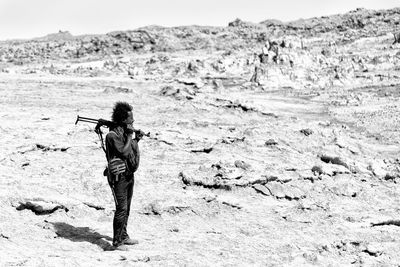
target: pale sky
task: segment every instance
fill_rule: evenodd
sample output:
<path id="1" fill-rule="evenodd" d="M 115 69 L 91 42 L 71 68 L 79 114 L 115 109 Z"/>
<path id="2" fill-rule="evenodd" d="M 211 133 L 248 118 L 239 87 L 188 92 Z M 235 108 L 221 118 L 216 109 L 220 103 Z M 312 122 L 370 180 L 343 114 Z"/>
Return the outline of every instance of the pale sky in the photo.
<path id="1" fill-rule="evenodd" d="M 400 0 L 278 0 L 274 1 L 266 0 L 142 0 L 11 0 L 0 0 L 0 40 L 16 38 L 27 38 L 38 37 L 61 30 L 70 31 L 72 35 L 89 34 L 101 34 L 117 30 L 127 30 L 149 25 L 171 26 L 194 25 L 226 26 L 236 18 L 257 23 L 267 19 L 277 19 L 285 21 L 343 13 L 361 7 L 369 9 L 387 9 L 400 6 Z"/>

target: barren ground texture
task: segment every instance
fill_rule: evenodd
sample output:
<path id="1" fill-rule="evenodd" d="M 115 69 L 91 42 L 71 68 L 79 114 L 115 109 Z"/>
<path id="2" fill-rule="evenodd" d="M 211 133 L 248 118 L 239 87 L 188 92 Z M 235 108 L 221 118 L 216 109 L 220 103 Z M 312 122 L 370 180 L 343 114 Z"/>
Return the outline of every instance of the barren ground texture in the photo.
<path id="1" fill-rule="evenodd" d="M 291 22 L 265 21 L 257 24 L 235 20 L 226 27 L 203 27 L 199 26 L 168 28 L 153 26 L 137 30 L 89 36 L 75 36 L 62 32 L 35 39 L 0 42 L 0 148 L 0 266 L 400 266 L 400 159 L 399 44 L 394 43 L 400 16 L 400 9 L 375 11 L 359 9 L 346 14 Z M 112 250 L 111 243 L 114 206 L 111 192 L 103 175 L 106 160 L 92 124 L 75 122 L 77 116 L 110 119 L 113 102 L 122 100 L 133 104 L 136 127 L 151 133 L 140 142 L 141 164 L 135 176 L 135 186 L 128 232 L 141 242 L 126 252 Z M 262 64 L 257 55 L 267 40 L 279 44 L 279 56 L 273 59 L 273 54 Z"/>

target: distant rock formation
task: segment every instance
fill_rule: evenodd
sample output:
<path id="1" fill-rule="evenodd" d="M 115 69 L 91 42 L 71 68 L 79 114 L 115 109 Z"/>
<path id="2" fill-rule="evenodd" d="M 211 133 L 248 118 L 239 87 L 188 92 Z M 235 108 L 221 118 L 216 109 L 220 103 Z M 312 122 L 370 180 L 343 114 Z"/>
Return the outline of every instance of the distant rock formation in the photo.
<path id="1" fill-rule="evenodd" d="M 59 30 L 60 31 L 56 33 L 52 33 L 47 35 L 43 37 L 37 38 L 40 40 L 53 41 L 64 40 L 68 40 L 74 38 L 74 37 L 69 31 L 65 31 Z"/>

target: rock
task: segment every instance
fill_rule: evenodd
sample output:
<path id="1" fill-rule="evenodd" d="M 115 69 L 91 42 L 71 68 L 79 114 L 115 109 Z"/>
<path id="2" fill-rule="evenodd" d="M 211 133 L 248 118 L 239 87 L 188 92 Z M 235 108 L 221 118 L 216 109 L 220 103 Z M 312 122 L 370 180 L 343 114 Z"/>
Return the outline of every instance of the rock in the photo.
<path id="1" fill-rule="evenodd" d="M 234 137 L 226 136 L 228 137 L 223 138 L 221 142 L 225 144 L 231 144 L 239 142 L 244 142 L 244 141 L 246 137 L 240 137 L 242 138 Z"/>
<path id="2" fill-rule="evenodd" d="M 209 203 L 210 202 L 217 200 L 216 199 L 216 195 L 211 195 L 213 196 L 209 195 L 202 198 L 204 199 L 204 200 Z"/>
<path id="3" fill-rule="evenodd" d="M 213 87 L 215 90 L 219 90 L 224 88 L 224 86 L 221 80 L 217 79 L 214 79 L 212 82 Z"/>
<path id="4" fill-rule="evenodd" d="M 191 210 L 191 207 L 189 206 L 172 205 L 167 207 L 166 207 L 161 210 L 161 212 L 167 212 L 171 214 L 177 214 L 183 212 L 187 210 Z"/>
<path id="5" fill-rule="evenodd" d="M 227 169 L 226 168 L 219 170 L 215 176 L 215 177 L 219 177 L 221 179 L 231 180 L 236 179 L 240 179 L 243 175 L 243 170 L 239 169 Z"/>
<path id="6" fill-rule="evenodd" d="M 309 135 L 313 134 L 313 130 L 306 128 L 308 129 L 303 129 L 299 131 L 305 135 L 305 136 L 309 136 Z"/>
<path id="7" fill-rule="evenodd" d="M 318 178 L 315 175 L 316 172 L 318 175 L 318 170 L 321 168 L 316 166 L 315 166 L 310 170 L 302 170 L 296 171 L 298 174 L 300 179 L 313 181 Z M 316 167 L 317 169 L 315 169 Z"/>
<path id="8" fill-rule="evenodd" d="M 197 153 L 207 153 L 207 154 L 211 152 L 213 150 L 213 146 L 209 146 L 211 147 L 199 148 L 191 149 L 190 152 Z"/>
<path id="9" fill-rule="evenodd" d="M 338 147 L 348 149 L 352 154 L 357 155 L 361 154 L 360 148 L 355 145 L 352 144 L 348 142 L 343 138 L 339 137 L 337 137 L 336 140 L 336 144 Z"/>
<path id="10" fill-rule="evenodd" d="M 287 198 L 291 200 L 298 200 L 306 197 L 303 191 L 299 188 L 292 186 L 287 186 L 285 192 L 286 198 Z"/>
<path id="11" fill-rule="evenodd" d="M 271 182 L 267 184 L 266 183 L 266 188 L 268 189 L 272 196 L 276 197 L 277 198 L 285 198 L 286 195 L 284 186 L 280 183 L 276 182 Z"/>
<path id="12" fill-rule="evenodd" d="M 384 180 L 388 181 L 392 181 L 396 182 L 396 179 L 400 178 L 400 175 L 396 173 L 388 173 L 384 176 Z"/>
<path id="13" fill-rule="evenodd" d="M 240 168 L 244 170 L 249 170 L 251 167 L 251 165 L 241 160 L 236 160 L 234 163 L 234 165 L 238 168 Z"/>
<path id="14" fill-rule="evenodd" d="M 311 171 L 315 174 L 319 175 L 324 174 L 328 175 L 329 176 L 333 176 L 339 174 L 346 173 L 350 173 L 350 170 L 349 170 L 343 166 L 339 165 L 329 164 L 322 164 L 318 166 L 314 166 Z"/>
<path id="15" fill-rule="evenodd" d="M 231 190 L 233 186 L 225 181 L 220 181 L 222 180 L 218 177 L 214 176 L 214 178 L 211 173 L 212 172 L 205 172 L 200 170 L 196 172 L 185 172 L 183 171 L 179 173 L 179 176 L 184 184 L 184 185 L 189 186 L 198 186 L 211 189 L 220 189 L 229 191 Z"/>
<path id="16" fill-rule="evenodd" d="M 311 170 L 315 175 L 319 175 L 324 173 L 324 172 L 321 166 L 313 166 Z"/>
<path id="17" fill-rule="evenodd" d="M 268 146 L 273 146 L 279 144 L 273 139 L 267 139 L 269 140 L 265 141 L 265 145 Z"/>
<path id="18" fill-rule="evenodd" d="M 334 185 L 332 186 L 330 190 L 335 194 L 339 196 L 342 196 L 355 197 L 359 194 L 360 190 L 360 188 L 355 182 L 351 180 L 345 175 L 344 175 L 337 180 L 336 180 Z"/>
<path id="19" fill-rule="evenodd" d="M 271 193 L 268 188 L 263 185 L 258 184 L 254 184 L 252 187 L 256 190 L 254 191 L 258 191 L 257 192 L 267 196 L 271 196 Z"/>
<path id="20" fill-rule="evenodd" d="M 143 214 L 150 215 L 161 215 L 162 213 L 162 209 L 160 205 L 157 201 L 154 201 L 143 207 L 142 212 Z"/>
<path id="21" fill-rule="evenodd" d="M 173 97 L 178 100 L 182 100 L 185 99 L 189 100 L 193 99 L 196 94 L 195 91 L 187 88 L 175 88 L 171 86 L 164 86 L 160 91 L 160 95 L 165 96 L 169 96 Z"/>
<path id="22" fill-rule="evenodd" d="M 377 257 L 383 253 L 382 250 L 382 245 L 379 243 L 375 242 L 373 243 L 369 243 L 363 251 L 363 252 L 367 253 L 371 256 Z"/>
<path id="23" fill-rule="evenodd" d="M 282 183 L 287 183 L 294 180 L 298 180 L 301 176 L 295 171 L 285 171 L 277 175 L 278 177 L 278 179 L 276 179 Z"/>
<path id="24" fill-rule="evenodd" d="M 383 178 L 386 176 L 387 172 L 385 169 L 386 168 L 386 164 L 381 160 L 375 160 L 371 162 L 370 162 L 369 166 L 366 168 L 371 171 L 375 176 L 379 178 Z"/>
<path id="25" fill-rule="evenodd" d="M 176 81 L 183 84 L 188 85 L 190 85 L 197 89 L 203 88 L 202 87 L 206 84 L 199 79 L 177 79 Z"/>
<path id="26" fill-rule="evenodd" d="M 370 225 L 375 226 L 391 225 L 400 226 L 400 220 L 389 220 L 385 221 L 377 223 L 373 223 Z"/>
<path id="27" fill-rule="evenodd" d="M 28 209 L 32 211 L 37 215 L 43 215 L 50 214 L 54 212 L 59 209 L 61 209 L 67 212 L 69 211 L 69 209 L 62 205 L 56 203 L 52 203 L 41 201 L 28 201 L 24 203 L 20 203 L 20 204 L 16 209 L 20 211 L 21 210 Z"/>
<path id="28" fill-rule="evenodd" d="M 132 89 L 123 87 L 108 87 L 102 91 L 104 92 L 102 93 L 132 93 L 133 91 Z"/>
<path id="29" fill-rule="evenodd" d="M 323 155 L 319 157 L 323 162 L 328 163 L 334 164 L 337 165 L 341 165 L 347 168 L 349 168 L 348 164 L 343 160 L 340 157 L 334 156 Z"/>

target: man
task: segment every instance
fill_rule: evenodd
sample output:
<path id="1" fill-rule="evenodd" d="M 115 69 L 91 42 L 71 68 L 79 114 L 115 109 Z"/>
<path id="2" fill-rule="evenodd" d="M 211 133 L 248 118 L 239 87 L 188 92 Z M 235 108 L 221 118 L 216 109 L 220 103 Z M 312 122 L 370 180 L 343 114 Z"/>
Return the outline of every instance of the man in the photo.
<path id="1" fill-rule="evenodd" d="M 117 174 L 113 173 L 109 165 L 107 176 L 109 184 L 113 193 L 116 206 L 113 223 L 113 245 L 116 250 L 128 250 L 127 245 L 133 245 L 138 244 L 138 241 L 130 238 L 127 232 L 127 224 L 129 215 L 134 183 L 134 172 L 138 169 L 140 157 L 138 145 L 138 141 L 142 138 L 143 134 L 140 130 L 135 133 L 135 139 L 132 138 L 135 131 L 132 125 L 134 121 L 132 111 L 132 106 L 125 102 L 117 102 L 114 106 L 112 114 L 112 120 L 115 126 L 110 128 L 109 132 L 106 136 L 106 154 L 109 164 L 114 159 L 119 159 L 123 167 L 121 173 Z"/>

